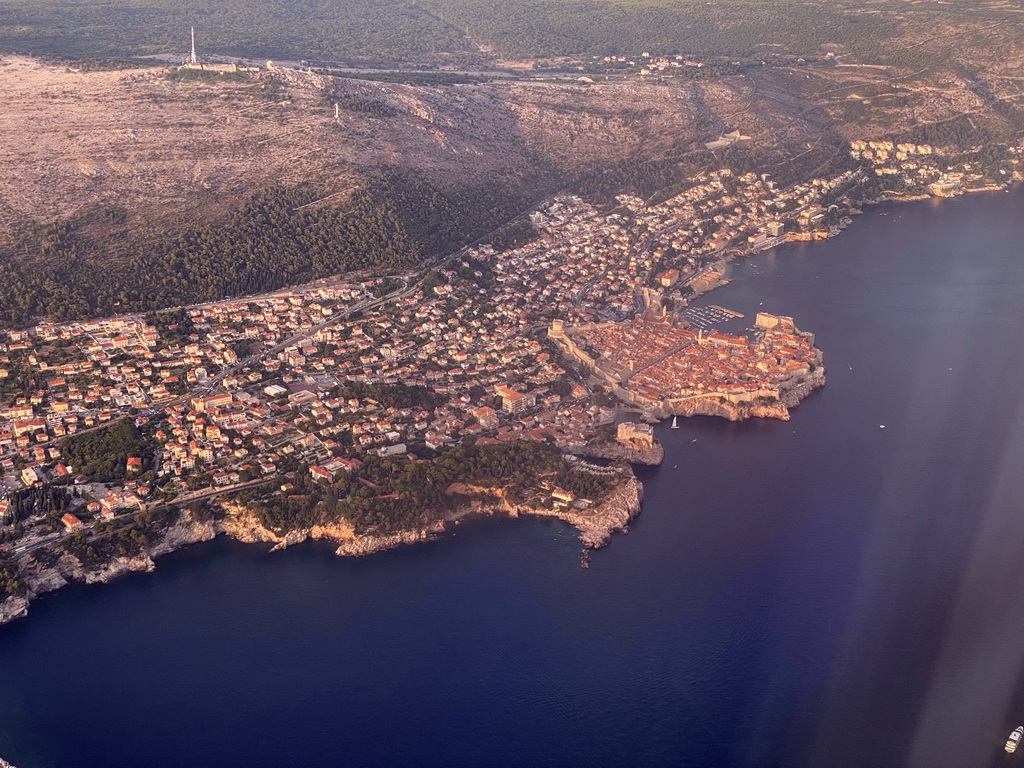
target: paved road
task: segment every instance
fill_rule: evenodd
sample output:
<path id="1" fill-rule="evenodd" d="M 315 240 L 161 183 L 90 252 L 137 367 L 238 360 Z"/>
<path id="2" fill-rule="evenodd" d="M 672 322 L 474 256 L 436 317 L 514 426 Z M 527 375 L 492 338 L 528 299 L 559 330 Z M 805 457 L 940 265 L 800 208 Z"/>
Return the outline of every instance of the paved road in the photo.
<path id="1" fill-rule="evenodd" d="M 377 299 L 360 301 L 346 309 L 332 315 L 325 321 L 290 337 L 275 345 L 225 368 L 201 388 L 182 398 L 183 400 L 211 392 L 227 377 L 236 371 L 256 364 L 268 357 L 275 355 L 285 349 L 308 339 L 320 331 L 335 325 L 355 314 L 410 295 L 418 288 L 419 281 L 409 285 L 409 278 L 401 277 L 403 286 Z"/>
<path id="2" fill-rule="evenodd" d="M 121 516 L 121 519 L 131 518 L 146 510 L 165 505 L 181 506 L 195 502 L 206 500 L 222 495 L 241 491 L 276 481 L 277 477 L 268 477 L 230 486 L 204 489 L 194 493 L 179 497 L 169 502 L 150 502 L 144 505 L 139 509 Z M 68 531 L 60 531 L 43 537 L 34 541 L 30 544 L 17 547 L 10 551 L 17 555 L 27 554 L 40 548 L 54 543 L 69 535 Z M 96 524 L 92 523 L 84 526 L 81 530 L 86 533 L 93 532 Z"/>
<path id="3" fill-rule="evenodd" d="M 205 489 L 187 495 L 178 497 L 168 503 L 175 506 L 179 506 L 229 493 L 237 492 L 273 482 L 280 478 L 275 477 L 266 477 L 235 485 Z"/>

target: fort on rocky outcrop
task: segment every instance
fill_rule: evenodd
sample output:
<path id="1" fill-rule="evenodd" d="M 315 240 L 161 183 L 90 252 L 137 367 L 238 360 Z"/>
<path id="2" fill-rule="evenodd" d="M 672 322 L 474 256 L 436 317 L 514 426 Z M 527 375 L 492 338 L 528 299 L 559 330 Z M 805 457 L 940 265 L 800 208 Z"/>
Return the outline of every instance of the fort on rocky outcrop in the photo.
<path id="1" fill-rule="evenodd" d="M 718 415 L 733 421 L 753 417 L 789 419 L 789 410 L 814 389 L 825 384 L 821 351 L 814 346 L 814 335 L 799 330 L 791 318 L 759 313 L 750 335 L 734 335 L 683 328 L 666 319 L 640 319 L 624 323 L 587 324 L 569 327 L 558 321 L 553 322 L 548 334 L 565 356 L 627 404 L 640 407 L 648 418 L 664 418 L 670 415 Z"/>
<path id="2" fill-rule="evenodd" d="M 644 449 L 648 449 L 654 447 L 654 437 L 652 425 L 646 424 L 638 424 L 634 422 L 622 422 L 617 425 L 617 440 L 621 443 L 630 447 L 634 447 Z"/>

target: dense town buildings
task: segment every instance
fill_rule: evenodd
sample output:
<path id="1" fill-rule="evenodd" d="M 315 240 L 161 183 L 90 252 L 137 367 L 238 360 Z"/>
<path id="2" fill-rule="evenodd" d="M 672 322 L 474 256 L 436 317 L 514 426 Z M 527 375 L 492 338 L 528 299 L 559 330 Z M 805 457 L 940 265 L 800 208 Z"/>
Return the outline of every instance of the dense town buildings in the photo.
<path id="1" fill-rule="evenodd" d="M 870 171 L 863 167 L 781 189 L 766 175 L 719 170 L 696 176 L 661 202 L 622 195 L 612 210 L 601 210 L 569 194 L 549 200 L 530 216 L 536 237 L 524 245 L 500 252 L 488 245 L 465 249 L 426 274 L 347 282 L 340 279 L 251 298 L 215 302 L 151 314 L 9 330 L 0 337 L 0 495 L 60 480 L 81 488 L 69 512 L 83 525 L 169 499 L 180 501 L 278 476 L 298 467 L 326 480 L 357 468 L 361 459 L 371 455 L 424 458 L 460 442 L 542 440 L 571 451 L 583 449 L 599 426 L 615 421 L 615 410 L 593 395 L 596 385 L 653 414 L 671 412 L 673 403 L 695 396 L 767 400 L 820 364 L 812 339 L 786 319 L 759 316 L 756 328 L 734 336 L 691 324 L 683 310 L 694 296 L 722 282 L 726 259 L 784 241 L 834 234 L 848 211 L 847 196 Z M 94 483 L 61 455 L 62 440 L 127 418 L 146 435 L 150 449 L 124 468 L 124 481 Z M 925 149 L 854 144 L 854 152 L 873 162 L 889 151 L 900 162 L 919 162 Z"/>

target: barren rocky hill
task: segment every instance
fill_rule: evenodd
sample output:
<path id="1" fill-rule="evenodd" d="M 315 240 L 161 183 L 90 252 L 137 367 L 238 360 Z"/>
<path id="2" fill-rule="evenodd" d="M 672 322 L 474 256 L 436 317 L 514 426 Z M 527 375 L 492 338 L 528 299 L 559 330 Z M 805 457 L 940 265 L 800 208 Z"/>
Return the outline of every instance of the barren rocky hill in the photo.
<path id="1" fill-rule="evenodd" d="M 269 185 L 315 184 L 328 204 L 343 201 L 346 193 L 383 165 L 412 169 L 441 187 L 515 178 L 542 168 L 566 172 L 609 166 L 629 160 L 674 156 L 698 149 L 725 129 L 739 128 L 752 137 L 752 151 L 799 152 L 804 142 L 817 140 L 825 127 L 810 109 L 806 115 L 792 114 L 810 105 L 765 97 L 742 79 L 704 83 L 631 82 L 601 85 L 560 82 L 502 81 L 440 87 L 401 85 L 287 72 L 260 73 L 248 81 L 172 82 L 161 71 L 77 72 L 21 58 L 5 58 L 0 67 L 5 98 L 0 103 L 0 155 L 6 171 L 0 183 L 0 224 L 9 232 L 60 219 L 125 235 L 138 227 L 151 231 L 178 228 L 183 222 L 222 216 L 256 191 Z"/>
<path id="2" fill-rule="evenodd" d="M 958 139 L 1014 141 L 1023 127 L 1016 49 L 993 54 L 1006 30 L 997 23 L 979 23 L 965 34 L 944 66 L 916 69 L 830 63 L 763 67 L 719 78 L 635 77 L 592 83 L 568 79 L 506 79 L 450 85 L 406 85 L 283 70 L 185 80 L 170 78 L 166 69 L 85 72 L 21 57 L 0 57 L 0 159 L 6 172 L 0 179 L 0 258 L 28 269 L 35 261 L 66 259 L 69 252 L 93 266 L 118 265 L 132 248 L 176 237 L 189 225 L 226 221 L 254 196 L 270 188 L 303 187 L 301 208 L 340 208 L 382 170 L 399 169 L 442 191 L 517 188 L 516 201 L 534 199 L 587 178 L 615 191 L 647 174 L 652 185 L 671 176 L 648 170 L 652 163 L 686 170 L 730 165 L 765 171 L 786 182 L 847 163 L 846 141 L 939 128 Z M 704 143 L 736 128 L 751 140 L 713 154 Z M 926 36 L 924 29 L 911 30 L 918 46 L 937 49 L 948 44 L 947 31 Z M 58 248 L 46 247 L 45 229 L 56 221 L 67 225 Z"/>

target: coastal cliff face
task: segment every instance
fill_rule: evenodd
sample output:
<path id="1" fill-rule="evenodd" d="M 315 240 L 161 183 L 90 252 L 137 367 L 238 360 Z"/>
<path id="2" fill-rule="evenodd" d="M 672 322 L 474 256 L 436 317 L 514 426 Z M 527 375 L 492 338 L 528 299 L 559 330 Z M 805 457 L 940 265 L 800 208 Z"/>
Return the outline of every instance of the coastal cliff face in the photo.
<path id="1" fill-rule="evenodd" d="M 658 418 L 667 418 L 671 416 L 691 417 L 700 415 L 721 417 L 731 421 L 740 421 L 751 418 L 771 418 L 787 421 L 791 418 L 787 405 L 780 401 L 776 403 L 768 404 L 722 402 L 717 395 L 709 395 L 701 398 L 693 398 L 658 414 Z"/>
<path id="2" fill-rule="evenodd" d="M 321 525 L 293 530 L 280 534 L 265 527 L 243 504 L 226 504 L 227 515 L 219 526 L 219 531 L 243 543 L 273 543 L 272 551 L 282 550 L 310 539 L 317 540 L 327 540 L 338 543 L 336 554 L 340 556 L 360 556 L 395 548 L 399 546 L 428 540 L 444 531 L 444 523 L 440 522 L 422 529 L 410 530 L 379 536 L 357 535 L 351 525 L 343 520 L 330 525 Z"/>
<path id="3" fill-rule="evenodd" d="M 257 518 L 248 508 L 241 504 L 231 503 L 225 503 L 223 508 L 227 514 L 218 525 L 218 532 L 224 533 L 231 538 L 247 544 L 262 543 L 273 543 L 275 550 L 301 543 L 310 537 L 311 529 L 299 529 L 280 534 L 263 526 Z"/>
<path id="4" fill-rule="evenodd" d="M 444 522 L 440 522 L 422 529 L 402 531 L 392 534 L 377 536 L 363 536 L 353 537 L 341 541 L 335 552 L 336 556 L 363 556 L 396 548 L 401 546 L 430 540 L 442 534 L 445 529 Z"/>
<path id="5" fill-rule="evenodd" d="M 340 556 L 354 556 L 365 555 L 432 538 L 444 532 L 443 521 L 423 529 L 381 536 L 356 536 L 352 527 L 346 522 L 297 530 L 280 535 L 267 528 L 243 505 L 231 504 L 225 506 L 228 515 L 221 521 L 198 521 L 188 512 L 183 512 L 178 521 L 163 531 L 159 541 L 145 551 L 131 557 L 114 557 L 97 567 L 87 567 L 76 557 L 59 549 L 45 549 L 22 556 L 19 560 L 19 574 L 26 585 L 25 595 L 0 601 L 0 625 L 26 616 L 31 602 L 41 596 L 73 583 L 93 584 L 110 582 L 126 573 L 154 571 L 156 558 L 189 545 L 210 540 L 222 533 L 244 543 L 273 543 L 272 552 L 311 539 L 326 539 L 338 543 L 336 554 Z"/>
<path id="6" fill-rule="evenodd" d="M 10 597 L 0 603 L 0 624 L 4 624 L 27 615 L 29 602 L 25 597 Z M 3 768 L 3 764 L 0 764 L 0 768 Z"/>
<path id="7" fill-rule="evenodd" d="M 580 540 L 584 547 L 592 549 L 600 548 L 609 544 L 614 533 L 626 531 L 629 523 L 640 513 L 643 488 L 639 480 L 634 476 L 630 476 L 600 504 L 590 510 L 577 510 L 573 509 L 555 510 L 531 509 L 526 513 L 541 516 L 552 516 L 571 524 L 580 531 Z"/>
<path id="8" fill-rule="evenodd" d="M 654 445 L 650 448 L 632 447 L 619 442 L 603 441 L 596 441 L 589 443 L 583 448 L 573 452 L 577 455 L 587 457 L 605 459 L 614 461 L 621 460 L 634 464 L 657 466 L 664 461 L 664 448 L 656 439 Z"/>
<path id="9" fill-rule="evenodd" d="M 499 512 L 512 516 L 527 515 L 557 518 L 575 527 L 585 548 L 597 548 L 607 545 L 615 532 L 624 531 L 641 510 L 642 484 L 630 473 L 601 503 L 586 509 L 558 507 L 553 509 L 508 503 L 502 489 L 481 488 L 456 484 L 449 491 L 472 497 L 469 501 L 445 519 L 425 527 L 383 535 L 358 535 L 347 521 L 279 534 L 265 527 L 248 508 L 240 504 L 224 504 L 226 515 L 223 520 L 200 520 L 187 510 L 170 526 L 160 532 L 159 540 L 143 551 L 131 557 L 114 556 L 99 565 L 89 565 L 57 544 L 22 555 L 18 561 L 19 576 L 26 585 L 25 595 L 0 601 L 0 625 L 25 616 L 31 602 L 42 595 L 59 589 L 71 583 L 107 583 L 127 573 L 154 570 L 156 558 L 185 546 L 209 540 L 222 533 L 245 543 L 272 543 L 274 551 L 311 539 L 325 539 L 337 543 L 337 556 L 361 556 L 435 538 L 443 534 L 448 523 L 470 514 L 492 514 Z M 658 443 L 652 452 L 640 457 L 660 462 L 664 450 Z M 624 447 L 614 458 L 627 458 L 626 453 L 632 450 Z"/>
<path id="10" fill-rule="evenodd" d="M 273 543 L 272 551 L 282 550 L 310 539 L 317 540 L 323 539 L 338 543 L 337 555 L 362 555 L 393 548 L 405 544 L 429 539 L 433 534 L 443 530 L 443 524 L 428 527 L 421 530 L 403 531 L 392 535 L 372 536 L 357 536 L 352 526 L 347 521 L 341 520 L 331 525 L 316 525 L 309 528 L 301 528 L 281 534 L 267 528 L 243 504 L 225 504 L 227 515 L 218 528 L 228 536 L 244 543 Z"/>
<path id="11" fill-rule="evenodd" d="M 338 544 L 335 554 L 339 556 L 362 556 L 436 538 L 444 533 L 446 524 L 471 514 L 487 514 L 502 513 L 514 517 L 529 515 L 559 518 L 578 529 L 581 541 L 586 548 L 597 548 L 608 544 L 613 533 L 623 530 L 639 512 L 643 485 L 631 474 L 601 503 L 589 509 L 559 508 L 551 509 L 509 503 L 501 489 L 479 487 L 456 483 L 448 491 L 474 497 L 471 501 L 443 520 L 420 529 L 411 529 L 383 535 L 357 535 L 345 520 L 333 525 L 299 529 L 279 534 L 265 527 L 244 505 L 234 504 L 226 505 L 227 516 L 218 526 L 219 531 L 244 543 L 273 543 L 272 552 L 311 539 L 326 539 Z M 657 445 L 659 460 L 663 453 L 661 446 Z"/>
<path id="12" fill-rule="evenodd" d="M 98 567 L 88 568 L 78 558 L 67 552 L 57 553 L 48 549 L 26 554 L 19 558 L 19 574 L 26 585 L 25 596 L 9 598 L 0 603 L 0 625 L 27 615 L 29 604 L 43 594 L 54 591 L 74 582 L 87 584 L 107 583 L 129 572 L 152 571 L 155 567 L 154 558 L 188 545 L 212 539 L 217 533 L 214 521 L 196 521 L 189 512 L 183 512 L 178 521 L 163 531 L 159 541 L 144 551 L 132 557 L 114 557 Z"/>
<path id="13" fill-rule="evenodd" d="M 781 395 L 782 402 L 789 408 L 795 407 L 815 390 L 824 386 L 826 381 L 826 369 L 819 361 L 817 368 L 803 377 L 802 381 L 784 390 Z"/>
<path id="14" fill-rule="evenodd" d="M 771 403 L 745 402 L 733 402 L 725 399 L 714 393 L 703 396 L 689 398 L 685 401 L 672 404 L 670 408 L 660 408 L 648 414 L 656 421 L 674 416 L 691 417 L 701 415 L 721 417 L 731 421 L 739 421 L 751 418 L 772 418 L 786 421 L 790 420 L 790 409 L 795 407 L 815 390 L 824 386 L 826 381 L 826 370 L 819 360 L 815 369 L 780 389 L 780 400 Z"/>
<path id="15" fill-rule="evenodd" d="M 580 532 L 580 540 L 585 548 L 600 548 L 610 543 L 613 534 L 627 529 L 628 523 L 640 513 L 643 484 L 631 474 L 599 504 L 588 509 L 562 508 L 548 508 L 509 503 L 501 489 L 483 488 L 461 484 L 454 484 L 448 491 L 477 497 L 460 514 L 486 514 L 503 513 L 515 518 L 522 515 L 556 518 L 573 526 Z"/>

